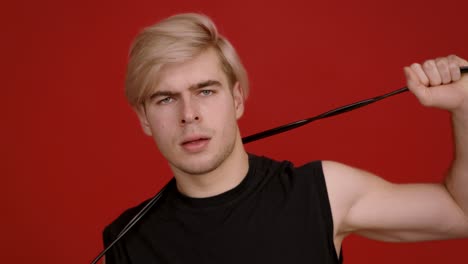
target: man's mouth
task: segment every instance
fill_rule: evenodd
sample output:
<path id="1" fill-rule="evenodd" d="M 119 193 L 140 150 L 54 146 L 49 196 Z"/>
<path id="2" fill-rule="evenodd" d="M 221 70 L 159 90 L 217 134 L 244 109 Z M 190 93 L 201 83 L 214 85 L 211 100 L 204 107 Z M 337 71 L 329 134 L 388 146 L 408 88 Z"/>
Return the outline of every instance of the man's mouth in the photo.
<path id="1" fill-rule="evenodd" d="M 181 145 L 183 149 L 187 151 L 188 152 L 193 152 L 191 153 L 199 152 L 205 149 L 208 144 L 210 140 L 210 138 L 206 137 L 198 137 L 189 139 L 183 141 Z"/>

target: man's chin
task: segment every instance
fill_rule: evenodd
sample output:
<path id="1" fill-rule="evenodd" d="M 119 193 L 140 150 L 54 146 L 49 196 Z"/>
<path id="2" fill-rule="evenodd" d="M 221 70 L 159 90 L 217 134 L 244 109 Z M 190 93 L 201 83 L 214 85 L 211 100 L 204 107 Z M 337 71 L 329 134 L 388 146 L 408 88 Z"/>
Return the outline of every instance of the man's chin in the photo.
<path id="1" fill-rule="evenodd" d="M 221 160 L 213 159 L 208 159 L 200 157 L 198 158 L 192 157 L 179 162 L 170 163 L 174 172 L 178 171 L 190 175 L 201 175 L 209 173 L 215 170 L 222 162 L 222 158 Z"/>

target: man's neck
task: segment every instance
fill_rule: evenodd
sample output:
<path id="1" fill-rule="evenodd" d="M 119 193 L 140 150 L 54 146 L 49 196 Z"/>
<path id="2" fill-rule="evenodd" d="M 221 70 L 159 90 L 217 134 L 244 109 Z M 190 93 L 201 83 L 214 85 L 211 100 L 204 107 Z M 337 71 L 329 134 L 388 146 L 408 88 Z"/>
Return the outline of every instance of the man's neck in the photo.
<path id="1" fill-rule="evenodd" d="M 235 145 L 232 153 L 215 169 L 206 174 L 196 175 L 190 175 L 179 172 L 178 173 L 174 172 L 177 183 L 177 187 L 180 192 L 187 196 L 195 198 L 202 198 L 211 197 L 225 192 L 234 188 L 244 179 L 247 174 L 249 166 L 248 155 L 245 150 L 242 143 L 239 143 Z"/>

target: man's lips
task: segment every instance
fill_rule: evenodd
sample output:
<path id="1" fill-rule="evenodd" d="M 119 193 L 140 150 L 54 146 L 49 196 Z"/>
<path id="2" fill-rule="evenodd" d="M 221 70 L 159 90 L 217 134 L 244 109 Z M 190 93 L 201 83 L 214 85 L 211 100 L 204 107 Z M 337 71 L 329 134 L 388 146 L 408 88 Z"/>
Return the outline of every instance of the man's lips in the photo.
<path id="1" fill-rule="evenodd" d="M 182 141 L 181 145 L 189 144 L 198 142 L 199 141 L 209 140 L 209 138 L 204 136 L 194 136 L 196 137 L 191 137 L 187 138 Z"/>
<path id="2" fill-rule="evenodd" d="M 210 138 L 209 137 L 199 136 L 194 136 L 196 137 L 191 137 L 184 139 L 184 140 L 181 144 L 182 148 L 187 151 L 190 152 L 198 152 L 203 150 L 208 144 L 210 140 Z"/>

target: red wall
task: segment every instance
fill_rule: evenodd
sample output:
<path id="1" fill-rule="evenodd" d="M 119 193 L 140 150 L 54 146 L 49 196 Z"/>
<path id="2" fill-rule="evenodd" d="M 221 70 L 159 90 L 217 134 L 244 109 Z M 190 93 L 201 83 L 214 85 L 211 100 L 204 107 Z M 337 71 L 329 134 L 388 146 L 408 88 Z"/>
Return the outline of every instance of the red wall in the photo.
<path id="1" fill-rule="evenodd" d="M 405 0 L 379 1 L 214 1 L 129 1 L 46 1 L 11 1 L 1 7 L 1 89 L 2 93 L 0 143 L 2 185 L 1 252 L 2 263 L 87 263 L 101 250 L 101 229 L 124 210 L 155 193 L 172 175 L 151 140 L 142 134 L 136 118 L 123 97 L 124 75 L 129 44 L 139 29 L 174 13 L 192 11 L 203 12 L 213 18 L 221 30 L 236 46 L 250 74 L 252 88 L 245 115 L 240 123 L 243 136 L 277 125 L 314 115 L 337 106 L 391 91 L 404 85 L 402 67 L 413 62 L 453 53 L 468 59 L 467 1 L 409 1 Z M 315 159 L 332 159 L 372 171 L 393 182 L 439 181 L 450 162 L 452 151 L 449 115 L 442 111 L 424 108 L 408 93 L 345 115 L 320 122 L 298 130 L 247 145 L 250 152 L 293 161 L 298 164 Z M 459 263 L 464 261 L 468 240 L 403 244 L 388 244 L 352 237 L 344 243 L 347 263 Z"/>

